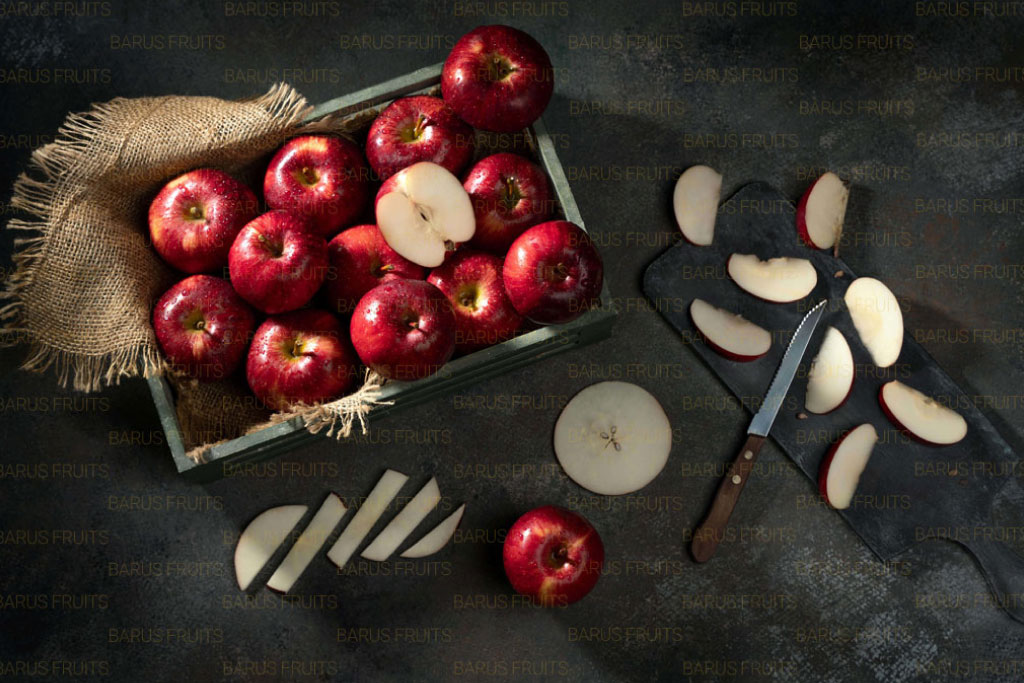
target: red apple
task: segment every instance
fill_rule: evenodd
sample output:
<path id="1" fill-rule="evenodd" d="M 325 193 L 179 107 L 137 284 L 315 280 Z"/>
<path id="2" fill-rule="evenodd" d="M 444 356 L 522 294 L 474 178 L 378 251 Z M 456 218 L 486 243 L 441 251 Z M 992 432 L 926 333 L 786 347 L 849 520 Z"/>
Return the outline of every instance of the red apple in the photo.
<path id="1" fill-rule="evenodd" d="M 356 144 L 344 138 L 327 136 L 301 136 L 289 140 L 272 158 L 264 178 L 264 196 L 270 208 L 288 210 L 309 218 L 318 234 L 327 240 L 359 216 L 368 202 L 370 174 L 360 149 Z"/>
<path id="2" fill-rule="evenodd" d="M 357 361 L 351 349 L 342 327 L 336 317 L 323 310 L 307 309 L 270 317 L 264 321 L 256 331 L 249 351 L 247 363 L 247 380 L 254 393 L 271 409 L 283 410 L 296 403 L 313 404 L 343 395 L 353 384 L 357 367 Z"/>
<path id="3" fill-rule="evenodd" d="M 604 559 L 604 548 L 599 534 L 585 518 L 565 508 L 550 505 L 534 509 L 521 516 L 513 525 L 506 536 L 503 547 L 504 569 L 514 589 L 519 593 L 533 597 L 539 603 L 546 606 L 565 606 L 581 599 L 591 591 L 600 577 Z"/>
<path id="4" fill-rule="evenodd" d="M 336 235 L 328 244 L 328 255 L 330 267 L 326 284 L 330 299 L 334 303 L 336 312 L 346 314 L 352 313 L 362 296 L 382 282 L 400 278 L 423 279 L 426 273 L 424 268 L 402 257 L 389 246 L 375 225 L 362 225 L 349 228 Z"/>
<path id="5" fill-rule="evenodd" d="M 226 378 L 238 367 L 246 351 L 255 321 L 253 312 L 226 280 L 208 275 L 193 275 L 177 283 L 161 296 L 154 309 L 153 324 L 158 342 L 165 355 L 175 367 L 194 377 L 213 380 Z"/>
<path id="6" fill-rule="evenodd" d="M 509 26 L 491 25 L 479 27 L 461 37 L 456 43 L 443 66 L 441 86 L 443 98 L 464 121 L 477 128 L 497 132 L 514 132 L 529 126 L 541 115 L 551 98 L 553 91 L 553 74 L 550 59 L 542 46 L 528 34 Z"/>
<path id="7" fill-rule="evenodd" d="M 163 259 L 177 269 L 189 273 L 210 272 L 220 270 L 227 264 L 228 252 L 237 234 L 258 212 L 258 200 L 250 189 L 226 173 L 215 169 L 204 168 L 192 171 L 176 178 L 163 187 L 150 205 L 148 219 L 152 244 Z"/>
<path id="8" fill-rule="evenodd" d="M 456 327 L 456 350 L 461 353 L 469 352 L 504 341 L 512 337 L 523 321 L 511 303 L 505 291 L 502 279 L 503 260 L 498 256 L 470 250 L 461 250 L 448 257 L 444 263 L 429 274 L 426 281 L 437 287 L 448 299 L 454 311 Z"/>
<path id="9" fill-rule="evenodd" d="M 454 350 L 456 329 L 454 314 L 447 298 L 433 285 L 421 280 L 396 279 L 380 284 L 362 297 L 355 310 L 350 325 L 351 339 L 360 358 L 365 364 L 386 378 L 401 380 L 414 380 L 433 374 L 449 360 Z"/>
<path id="10" fill-rule="evenodd" d="M 367 160 L 382 181 L 401 169 L 421 161 L 431 161 L 446 168 L 454 174 L 460 173 L 470 160 L 474 147 L 474 133 L 471 127 L 461 120 L 441 98 L 420 95 L 395 100 L 376 118 L 370 128 L 366 144 Z"/>
<path id="11" fill-rule="evenodd" d="M 552 204 L 547 177 L 541 168 L 519 155 L 508 153 L 500 153 L 486 157 L 475 164 L 467 175 L 463 185 L 472 200 L 476 219 L 476 229 L 470 244 L 478 248 L 504 254 L 512 243 L 523 231 L 536 224 L 546 221 L 551 212 Z"/>
<path id="12" fill-rule="evenodd" d="M 572 222 L 557 220 L 537 225 L 527 230 L 514 241 L 505 257 L 503 275 L 506 290 L 513 305 L 521 315 L 542 324 L 564 323 L 575 319 L 595 304 L 601 290 L 603 278 L 603 268 L 600 256 L 587 234 Z"/>
<path id="13" fill-rule="evenodd" d="M 327 245 L 323 238 L 314 232 L 311 223 L 302 217 L 283 210 L 275 210 L 261 215 L 246 225 L 237 236 L 229 254 L 229 269 L 231 282 L 237 292 L 253 306 L 268 314 L 282 313 L 302 307 L 312 298 L 323 282 L 327 269 Z"/>

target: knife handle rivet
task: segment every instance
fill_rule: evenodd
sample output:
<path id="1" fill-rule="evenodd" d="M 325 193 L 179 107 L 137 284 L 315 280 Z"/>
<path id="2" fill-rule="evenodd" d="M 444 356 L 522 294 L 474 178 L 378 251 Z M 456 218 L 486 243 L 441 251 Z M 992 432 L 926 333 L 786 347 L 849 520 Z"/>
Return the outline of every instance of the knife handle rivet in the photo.
<path id="1" fill-rule="evenodd" d="M 743 455 L 744 459 L 749 460 L 753 459 L 753 452 L 750 450 L 746 450 Z"/>
<path id="2" fill-rule="evenodd" d="M 741 476 L 737 474 L 733 476 L 731 480 L 733 484 L 740 484 L 741 482 Z"/>

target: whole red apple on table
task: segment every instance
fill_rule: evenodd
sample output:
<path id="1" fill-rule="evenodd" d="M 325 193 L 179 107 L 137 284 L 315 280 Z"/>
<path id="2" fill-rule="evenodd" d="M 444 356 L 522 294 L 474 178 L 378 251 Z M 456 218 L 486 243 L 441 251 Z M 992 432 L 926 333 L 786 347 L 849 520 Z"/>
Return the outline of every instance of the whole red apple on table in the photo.
<path id="1" fill-rule="evenodd" d="M 442 99 L 429 96 L 414 96 L 394 100 L 372 123 L 367 137 L 366 152 L 368 161 L 381 180 L 385 180 L 399 170 L 420 161 L 431 161 L 446 168 L 454 174 L 460 173 L 470 161 L 474 147 L 474 132 Z"/>
<path id="2" fill-rule="evenodd" d="M 501 275 L 503 262 L 500 257 L 482 252 L 461 249 L 448 257 L 444 263 L 429 274 L 426 281 L 437 287 L 448 299 L 452 306 L 455 317 L 456 328 L 455 347 L 457 352 L 464 353 L 496 344 L 511 338 L 522 323 L 522 318 L 511 304 L 505 291 Z"/>
<path id="3" fill-rule="evenodd" d="M 591 591 L 600 577 L 604 559 L 604 546 L 598 533 L 590 523 L 580 515 L 562 507 L 548 505 L 533 509 L 519 518 L 508 531 L 503 546 L 503 561 L 506 574 L 515 590 L 534 599 L 544 606 L 564 606 L 578 601 Z"/>
<path id="4" fill-rule="evenodd" d="M 316 232 L 327 240 L 359 216 L 368 202 L 370 173 L 360 149 L 356 144 L 344 138 L 329 136 L 301 136 L 289 140 L 272 158 L 264 179 L 264 195 L 269 208 L 289 210 L 310 219 Z"/>
<path id="5" fill-rule="evenodd" d="M 231 282 L 238 294 L 259 310 L 269 314 L 281 313 L 302 307 L 310 300 L 323 283 L 328 267 L 326 241 L 314 232 L 310 221 L 286 211 L 276 210 L 261 215 L 246 225 L 239 233 L 229 253 L 229 269 Z"/>
<path id="6" fill-rule="evenodd" d="M 156 336 L 161 349 L 173 366 L 196 378 L 216 380 L 225 378 L 237 368 L 245 354 L 255 323 L 254 314 L 226 280 L 208 275 L 193 275 L 177 283 L 160 297 L 154 308 L 153 323 Z"/>
<path id="7" fill-rule="evenodd" d="M 509 26 L 492 25 L 475 28 L 457 41 L 443 66 L 441 86 L 443 98 L 461 118 L 474 127 L 495 132 L 514 132 L 529 126 L 541 115 L 551 98 L 553 91 L 553 73 L 550 60 L 544 48 L 528 34 Z"/>
<path id="8" fill-rule="evenodd" d="M 558 324 L 573 320 L 597 303 L 603 280 L 603 268 L 600 256 L 587 234 L 579 227 L 568 221 L 556 220 L 537 225 L 527 230 L 513 242 L 504 260 L 503 277 L 506 290 L 513 305 L 521 315 L 541 324 Z"/>
<path id="9" fill-rule="evenodd" d="M 192 171 L 175 178 L 162 188 L 150 205 L 148 219 L 152 244 L 163 259 L 177 269 L 189 273 L 211 272 L 222 269 L 227 263 L 229 250 L 237 234 L 258 212 L 258 200 L 250 189 L 226 173 L 215 169 L 205 168 Z"/>
<path id="10" fill-rule="evenodd" d="M 256 331 L 249 351 L 246 370 L 248 383 L 253 392 L 271 409 L 283 410 L 296 403 L 312 404 L 341 396 L 353 385 L 358 363 L 348 343 L 343 327 L 335 316 L 323 310 L 305 309 L 267 318 Z"/>
<path id="11" fill-rule="evenodd" d="M 351 340 L 362 362 L 386 378 L 406 381 L 423 378 L 436 372 L 450 359 L 455 347 L 456 324 L 451 304 L 438 288 L 422 280 L 395 279 L 381 284 L 371 290 L 359 301 L 350 324 Z"/>
<path id="12" fill-rule="evenodd" d="M 349 228 L 336 235 L 328 244 L 329 269 L 326 284 L 328 295 L 335 308 L 336 313 L 351 314 L 362 296 L 382 282 L 400 278 L 423 279 L 427 273 L 424 268 L 402 257 L 389 246 L 375 225 L 361 225 Z"/>
<path id="13" fill-rule="evenodd" d="M 468 173 L 463 184 L 473 203 L 476 222 L 476 229 L 470 244 L 481 249 L 503 254 L 520 234 L 531 226 L 546 221 L 551 212 L 552 203 L 547 176 L 540 167 L 521 156 L 509 153 L 500 153 L 486 157 L 475 164 Z"/>

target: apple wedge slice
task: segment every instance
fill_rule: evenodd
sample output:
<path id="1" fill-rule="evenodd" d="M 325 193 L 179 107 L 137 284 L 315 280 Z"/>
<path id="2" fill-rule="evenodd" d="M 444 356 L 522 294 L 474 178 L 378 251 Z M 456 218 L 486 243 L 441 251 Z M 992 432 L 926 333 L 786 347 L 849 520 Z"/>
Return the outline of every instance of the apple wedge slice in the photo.
<path id="1" fill-rule="evenodd" d="M 817 271 L 807 259 L 784 257 L 773 258 L 763 261 L 753 254 L 732 254 L 728 260 L 727 269 L 730 276 L 741 289 L 763 300 L 778 303 L 786 303 L 799 300 L 807 296 L 817 284 Z"/>
<path id="2" fill-rule="evenodd" d="M 715 224 L 722 183 L 722 175 L 707 166 L 700 165 L 689 168 L 682 173 L 675 186 L 673 197 L 673 206 L 676 219 L 683 236 L 694 245 L 703 246 L 712 245 Z"/>
<path id="3" fill-rule="evenodd" d="M 879 391 L 879 402 L 883 411 L 893 424 L 906 434 L 928 445 L 948 445 L 956 443 L 963 439 L 967 432 L 967 424 L 963 417 L 955 411 L 938 403 L 932 398 L 896 380 L 884 384 Z"/>
<path id="4" fill-rule="evenodd" d="M 239 536 L 234 555 L 234 563 L 237 581 L 240 589 L 244 591 L 294 529 L 308 509 L 306 505 L 285 505 L 268 509 L 256 516 Z"/>
<path id="5" fill-rule="evenodd" d="M 601 495 L 619 495 L 639 490 L 651 482 L 665 467 L 672 445 L 672 428 L 658 400 L 643 388 L 626 382 L 607 381 L 594 384 L 583 389 L 568 402 L 556 422 L 553 441 L 557 459 L 568 476 L 583 488 Z"/>
<path id="6" fill-rule="evenodd" d="M 466 505 L 462 505 L 413 545 L 401 553 L 401 557 L 415 559 L 433 555 L 442 549 L 449 541 L 455 532 L 463 516 Z"/>
<path id="7" fill-rule="evenodd" d="M 832 411 L 844 403 L 852 391 L 854 379 L 854 363 L 849 345 L 840 331 L 830 326 L 826 331 L 819 351 L 812 362 L 809 370 L 805 405 L 806 411 L 817 414 L 824 414 Z"/>
<path id="8" fill-rule="evenodd" d="M 865 423 L 847 432 L 836 441 L 824 459 L 819 474 L 819 489 L 828 504 L 837 509 L 846 509 L 850 505 L 861 475 L 867 464 L 878 438 L 877 432 L 872 424 Z"/>
<path id="9" fill-rule="evenodd" d="M 387 470 L 364 501 L 329 551 L 327 557 L 340 569 L 344 567 L 352 555 L 408 479 L 407 475 L 391 470 Z"/>
<path id="10" fill-rule="evenodd" d="M 841 235 L 849 194 L 849 190 L 836 174 L 827 171 L 809 187 L 802 197 L 796 211 L 796 223 L 799 236 L 809 246 L 820 249 L 827 249 L 833 247 Z"/>
<path id="11" fill-rule="evenodd" d="M 378 561 L 386 561 L 398 547 L 415 529 L 437 505 L 441 497 L 438 485 L 435 478 L 431 478 L 416 495 L 403 508 L 375 538 L 371 544 L 362 552 L 362 557 L 369 560 Z"/>
<path id="12" fill-rule="evenodd" d="M 852 281 L 844 296 L 845 303 L 861 341 L 878 367 L 883 368 L 893 365 L 899 357 L 902 346 L 904 332 L 902 315 L 898 301 L 891 291 L 878 279 L 863 277 Z"/>
<path id="13" fill-rule="evenodd" d="M 453 249 L 456 244 L 468 241 L 475 233 L 475 216 L 471 199 L 460 181 L 446 168 L 431 162 L 419 162 L 400 171 L 384 182 L 378 193 L 375 208 L 377 224 L 387 244 L 401 256 L 421 266 L 432 268 L 441 265 L 447 252 Z"/>
<path id="14" fill-rule="evenodd" d="M 718 308 L 700 299 L 695 299 L 691 302 L 690 314 L 693 324 L 707 345 L 721 355 L 731 360 L 743 362 L 753 361 L 765 355 L 771 347 L 771 334 L 762 328 L 738 315 L 724 309 Z"/>
<path id="15" fill-rule="evenodd" d="M 267 586 L 273 590 L 282 593 L 287 593 L 304 572 L 313 558 L 322 547 L 346 512 L 346 507 L 336 494 L 330 493 L 306 528 L 268 581 Z"/>

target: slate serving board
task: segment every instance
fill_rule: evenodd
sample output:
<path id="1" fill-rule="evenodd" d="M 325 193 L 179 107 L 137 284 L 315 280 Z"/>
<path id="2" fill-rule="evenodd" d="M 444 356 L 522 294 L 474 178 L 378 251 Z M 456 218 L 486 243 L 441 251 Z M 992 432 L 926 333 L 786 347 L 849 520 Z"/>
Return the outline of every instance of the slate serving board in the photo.
<path id="1" fill-rule="evenodd" d="M 796 236 L 794 204 L 777 190 L 759 181 L 742 187 L 720 207 L 713 246 L 697 247 L 682 241 L 657 258 L 645 272 L 643 286 L 646 296 L 751 413 L 756 411 L 793 332 L 804 314 L 818 301 L 828 298 L 827 312 L 817 326 L 799 372 L 771 430 L 771 437 L 817 487 L 818 468 L 831 443 L 846 430 L 869 421 L 879 432 L 879 441 L 861 478 L 853 506 L 840 513 L 877 556 L 886 561 L 925 537 L 946 536 L 964 546 L 976 558 L 1001 604 L 1016 620 L 1024 621 L 1024 559 L 993 533 L 992 503 L 1004 486 L 1018 485 L 1012 476 L 986 476 L 981 467 L 1012 468 L 1019 458 L 983 414 L 925 350 L 907 334 L 897 364 L 884 370 L 875 367 L 858 337 L 842 300 L 846 289 L 855 276 L 841 259 L 801 244 Z M 894 378 L 952 406 L 969 422 L 968 434 L 960 443 L 943 447 L 925 446 L 899 433 L 882 412 L 877 399 L 880 386 Z M 818 284 L 805 300 L 788 304 L 766 303 L 742 291 L 728 276 L 725 265 L 730 253 L 756 253 L 761 259 L 790 255 L 811 260 L 818 272 Z M 827 415 L 796 416 L 803 411 L 807 370 L 829 325 L 839 329 L 850 344 L 857 370 L 852 393 L 844 405 Z M 687 312 L 694 297 L 734 312 L 772 332 L 773 346 L 766 356 L 746 364 L 725 359 L 701 342 Z M 967 470 L 948 476 L 949 463 L 969 463 Z M 742 498 L 733 517 L 743 515 Z M 723 463 L 731 459 L 732 452 L 722 452 Z"/>

